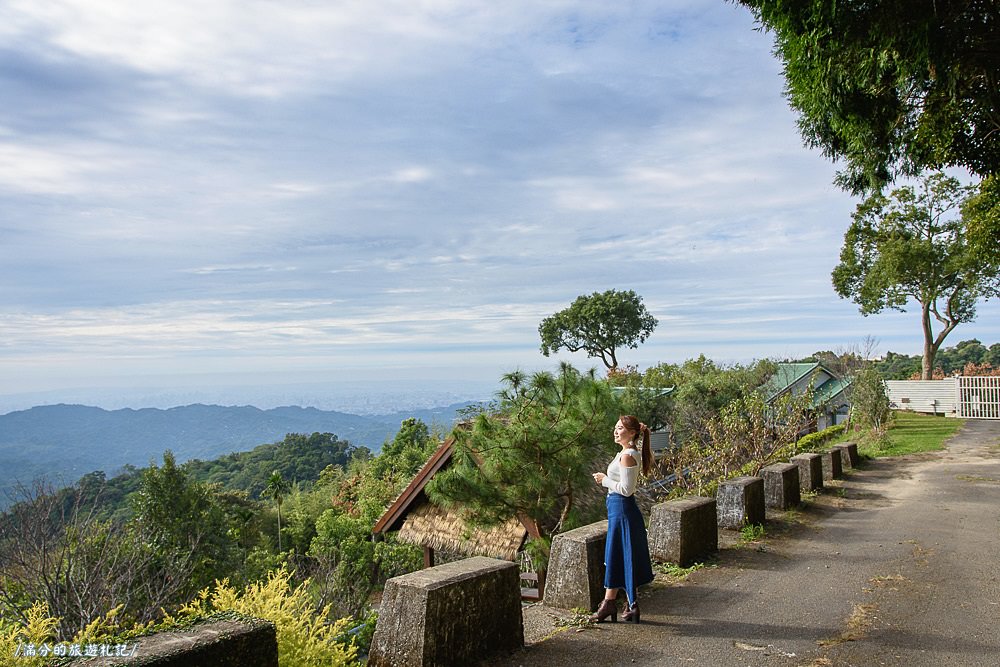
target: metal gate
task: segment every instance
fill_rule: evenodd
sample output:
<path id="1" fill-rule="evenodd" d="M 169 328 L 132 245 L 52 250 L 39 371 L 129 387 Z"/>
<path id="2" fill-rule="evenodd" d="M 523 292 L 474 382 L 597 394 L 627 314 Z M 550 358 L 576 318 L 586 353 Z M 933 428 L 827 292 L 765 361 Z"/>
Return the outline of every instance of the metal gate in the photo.
<path id="1" fill-rule="evenodd" d="M 1000 377 L 969 377 L 961 376 L 957 378 L 957 390 L 958 416 L 966 418 L 993 419 L 1000 419 Z"/>

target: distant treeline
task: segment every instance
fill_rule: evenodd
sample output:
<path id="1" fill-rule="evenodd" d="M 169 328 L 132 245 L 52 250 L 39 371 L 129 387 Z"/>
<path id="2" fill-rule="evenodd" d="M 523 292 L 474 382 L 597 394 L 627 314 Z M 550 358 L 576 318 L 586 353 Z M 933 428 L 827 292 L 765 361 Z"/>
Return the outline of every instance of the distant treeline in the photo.
<path id="1" fill-rule="evenodd" d="M 104 471 L 109 477 L 157 462 L 168 449 L 178 461 L 225 459 L 230 452 L 246 452 L 263 443 L 276 443 L 288 434 L 335 434 L 341 439 L 377 452 L 385 440 L 392 439 L 404 420 L 415 417 L 427 424 L 449 428 L 466 402 L 450 406 L 381 415 L 358 415 L 292 406 L 264 410 L 250 406 L 189 405 L 164 410 L 151 408 L 110 410 L 80 405 L 49 405 L 0 415 L 0 509 L 6 507 L 15 485 L 43 478 L 55 486 L 64 486 L 92 471 Z M 301 479 L 302 475 L 291 473 L 286 479 Z"/>
<path id="2" fill-rule="evenodd" d="M 353 445 L 332 433 L 317 433 L 308 434 L 289 433 L 279 442 L 261 445 L 249 451 L 228 454 L 208 461 L 193 459 L 177 466 L 194 481 L 216 485 L 222 490 L 245 492 L 250 499 L 258 500 L 275 470 L 289 482 L 307 487 L 319 479 L 321 473 L 330 465 L 347 469 L 352 461 L 368 461 L 374 454 L 366 447 Z M 81 490 L 94 489 L 94 494 L 84 494 L 88 504 L 96 503 L 97 515 L 107 518 L 123 519 L 130 512 L 129 497 L 138 490 L 143 474 L 148 468 L 125 466 L 122 473 L 108 479 L 103 471 L 96 471 L 82 477 L 74 487 Z"/>
<path id="3" fill-rule="evenodd" d="M 958 373 L 973 371 L 978 372 L 1000 369 L 1000 343 L 994 343 L 988 347 L 976 338 L 957 343 L 954 347 L 941 347 L 935 358 L 935 376 L 949 376 Z M 901 380 L 919 378 L 921 372 L 922 356 L 901 354 L 889 351 L 882 359 L 874 361 L 874 366 L 885 380 Z M 835 371 L 842 371 L 846 368 L 854 367 L 863 361 L 856 351 L 845 352 L 819 351 L 805 358 L 796 360 L 802 362 L 822 362 Z"/>

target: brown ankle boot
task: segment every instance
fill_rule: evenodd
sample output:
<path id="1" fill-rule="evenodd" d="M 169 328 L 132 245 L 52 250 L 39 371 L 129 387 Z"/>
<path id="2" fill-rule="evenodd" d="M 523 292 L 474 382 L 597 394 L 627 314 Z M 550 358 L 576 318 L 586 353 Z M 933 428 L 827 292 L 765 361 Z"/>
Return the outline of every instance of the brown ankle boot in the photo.
<path id="1" fill-rule="evenodd" d="M 640 623 L 640 611 L 636 602 L 629 605 L 627 604 L 622 618 L 623 622 L 630 622 L 638 624 Z"/>
<path id="2" fill-rule="evenodd" d="M 604 599 L 599 606 L 594 614 L 590 616 L 590 622 L 595 623 L 603 622 L 609 615 L 613 622 L 617 622 L 617 615 L 618 611 L 616 601 L 614 600 Z"/>

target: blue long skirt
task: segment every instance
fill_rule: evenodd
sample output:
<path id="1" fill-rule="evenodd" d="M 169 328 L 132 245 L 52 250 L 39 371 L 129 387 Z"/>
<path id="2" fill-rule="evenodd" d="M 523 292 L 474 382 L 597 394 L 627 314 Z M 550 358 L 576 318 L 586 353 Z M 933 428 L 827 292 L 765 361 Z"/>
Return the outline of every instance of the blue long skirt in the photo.
<path id="1" fill-rule="evenodd" d="M 654 578 L 648 546 L 647 535 L 641 512 L 633 496 L 624 496 L 612 492 L 607 495 L 608 529 L 605 553 L 605 588 L 624 588 L 630 604 L 636 602 L 636 591 L 637 587 L 651 582 Z"/>

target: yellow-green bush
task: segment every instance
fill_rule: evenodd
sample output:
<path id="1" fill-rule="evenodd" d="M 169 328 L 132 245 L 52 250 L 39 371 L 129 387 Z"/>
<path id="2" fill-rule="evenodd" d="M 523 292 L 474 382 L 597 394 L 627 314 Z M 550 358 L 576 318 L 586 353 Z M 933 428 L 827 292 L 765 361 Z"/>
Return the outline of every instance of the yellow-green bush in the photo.
<path id="1" fill-rule="evenodd" d="M 357 664 L 356 647 L 335 641 L 348 630 L 349 619 L 341 619 L 332 624 L 326 623 L 329 607 L 317 612 L 313 606 L 305 584 L 294 587 L 290 584 L 291 574 L 283 568 L 270 574 L 267 580 L 252 584 L 242 591 L 229 586 L 227 581 L 217 582 L 214 589 L 205 589 L 192 601 L 180 609 L 176 616 L 167 616 L 160 622 L 125 628 L 119 624 L 117 616 L 120 608 L 112 609 L 80 630 L 68 644 L 114 643 L 153 632 L 176 630 L 224 611 L 273 621 L 276 626 L 280 667 L 344 667 Z M 42 667 L 52 663 L 54 657 L 29 657 L 16 655 L 20 647 L 31 644 L 37 647 L 43 644 L 54 645 L 60 619 L 51 616 L 45 603 L 39 602 L 26 611 L 26 623 L 14 623 L 0 618 L 0 665 L 13 665 L 17 667 Z"/>
<path id="2" fill-rule="evenodd" d="M 307 591 L 307 582 L 294 588 L 290 583 L 291 575 L 284 567 L 269 574 L 268 579 L 249 585 L 242 592 L 230 586 L 227 581 L 217 582 L 214 590 L 204 589 L 195 600 L 180 609 L 179 618 L 201 617 L 215 612 L 230 611 L 272 621 L 276 624 L 279 661 L 279 667 L 339 667 L 356 664 L 356 648 L 337 643 L 336 638 L 348 630 L 349 620 L 341 619 L 332 624 L 326 622 L 330 606 L 316 613 Z"/>
<path id="3" fill-rule="evenodd" d="M 58 644 L 65 648 L 71 645 L 84 646 L 91 644 L 116 643 L 124 638 L 146 634 L 153 623 L 134 626 L 123 633 L 118 617 L 122 607 L 116 607 L 91 622 L 77 633 L 70 641 L 58 641 L 57 629 L 62 619 L 50 615 L 46 602 L 37 602 L 25 612 L 26 619 L 23 624 L 13 623 L 0 618 L 0 664 L 21 667 L 41 667 L 54 664 L 63 664 L 67 659 L 56 654 L 54 650 Z M 28 656 L 18 652 L 30 645 L 39 651 L 44 644 L 48 650 L 47 655 Z"/>
<path id="4" fill-rule="evenodd" d="M 53 644 L 55 635 L 55 631 L 60 619 L 49 617 L 48 606 L 43 602 L 38 602 L 26 611 L 26 623 L 22 625 L 11 623 L 0 619 L 0 664 L 7 665 L 15 665 L 27 667 L 40 667 L 46 663 L 46 657 L 16 657 L 16 653 L 22 645 L 32 644 L 37 646 L 46 643 Z"/>

